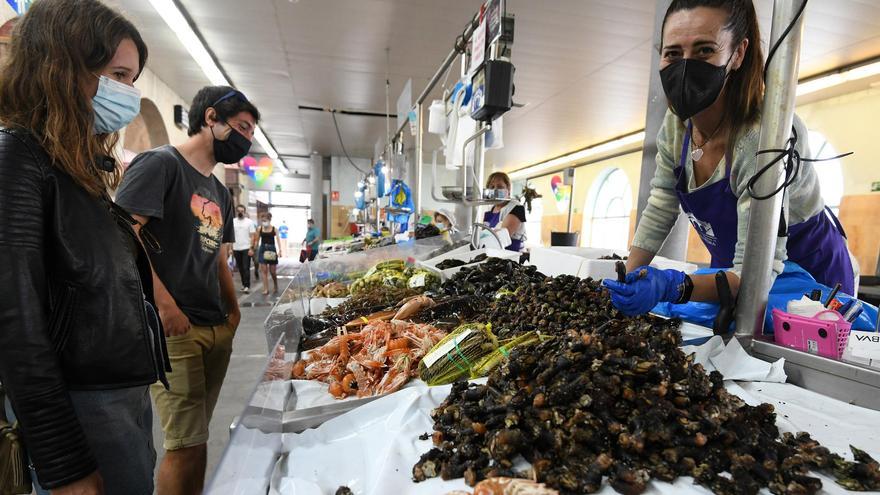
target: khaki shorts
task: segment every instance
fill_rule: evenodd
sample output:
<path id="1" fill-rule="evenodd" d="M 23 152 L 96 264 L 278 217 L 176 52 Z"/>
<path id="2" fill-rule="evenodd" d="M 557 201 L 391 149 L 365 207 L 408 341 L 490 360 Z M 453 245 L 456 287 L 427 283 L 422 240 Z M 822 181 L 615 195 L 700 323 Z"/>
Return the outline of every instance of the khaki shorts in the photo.
<path id="1" fill-rule="evenodd" d="M 228 367 L 235 330 L 228 322 L 217 326 L 193 326 L 186 334 L 167 338 L 167 346 L 173 372 L 166 374 L 171 389 L 167 390 L 158 382 L 150 388 L 165 437 L 163 445 L 165 450 L 176 450 L 208 443 L 209 425 Z"/>

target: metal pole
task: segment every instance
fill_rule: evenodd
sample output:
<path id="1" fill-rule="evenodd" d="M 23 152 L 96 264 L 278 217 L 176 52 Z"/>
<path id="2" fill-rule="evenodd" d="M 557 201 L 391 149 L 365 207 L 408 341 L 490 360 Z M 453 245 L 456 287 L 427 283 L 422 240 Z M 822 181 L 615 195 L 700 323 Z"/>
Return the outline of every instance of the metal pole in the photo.
<path id="1" fill-rule="evenodd" d="M 736 336 L 749 345 L 753 336 L 760 336 L 763 332 L 763 323 L 770 286 L 771 273 L 777 241 L 777 235 L 783 195 L 778 194 L 766 200 L 752 200 L 736 316 Z M 803 15 L 782 42 L 771 62 L 767 71 L 759 145 L 759 150 L 782 148 L 789 137 L 793 119 L 803 20 Z M 774 46 L 793 19 L 804 0 L 775 0 L 774 5 L 770 46 Z M 783 163 L 779 162 L 760 178 L 753 188 L 758 195 L 768 195 L 778 188 L 783 179 Z M 774 158 L 761 154 L 755 161 L 755 171 Z"/>
<path id="2" fill-rule="evenodd" d="M 659 50 L 652 50 L 652 58 L 646 116 L 645 140 L 642 151 L 642 161 L 637 202 L 637 225 L 645 208 L 651 191 L 651 182 L 656 171 L 657 135 L 661 127 L 668 108 L 667 100 L 659 75 L 660 54 Z M 677 220 L 671 229 L 656 255 L 683 261 L 687 259 L 688 223 L 685 215 L 680 213 Z M 656 0 L 655 13 L 654 40 L 660 41 L 663 21 L 671 0 Z"/>
<path id="3" fill-rule="evenodd" d="M 325 214 L 323 196 L 323 157 L 316 152 L 311 155 L 310 185 L 311 203 L 311 217 L 319 228 L 321 228 L 321 234 L 326 238 L 330 237 L 324 226 L 329 222 L 325 222 Z"/>
<path id="4" fill-rule="evenodd" d="M 468 42 L 479 23 L 479 13 L 477 13 L 466 26 L 460 43 L 457 42 L 453 50 L 449 53 L 416 100 L 416 105 L 422 104 L 447 70 L 455 60 L 458 55 L 464 52 Z M 403 131 L 407 124 L 405 121 L 398 129 L 395 138 Z"/>
<path id="5" fill-rule="evenodd" d="M 416 193 L 414 201 L 414 214 L 417 222 L 421 213 L 422 183 L 423 161 L 422 157 L 423 153 L 423 126 L 424 122 L 423 113 L 423 106 L 421 102 L 416 103 L 417 125 L 417 129 L 415 141 L 415 174 L 414 181 L 416 188 Z"/>

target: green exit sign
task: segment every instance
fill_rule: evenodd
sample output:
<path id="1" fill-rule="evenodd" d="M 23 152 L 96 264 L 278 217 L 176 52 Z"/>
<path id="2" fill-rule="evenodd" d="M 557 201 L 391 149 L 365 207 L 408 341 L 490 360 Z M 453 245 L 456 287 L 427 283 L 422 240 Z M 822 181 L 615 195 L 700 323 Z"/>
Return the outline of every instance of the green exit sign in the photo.
<path id="1" fill-rule="evenodd" d="M 877 192 L 880 191 L 880 182 L 873 182 L 871 187 L 871 191 L 873 192 Z"/>
<path id="2" fill-rule="evenodd" d="M 277 184 L 274 186 L 274 190 L 279 192 L 282 191 L 282 186 L 281 184 Z"/>

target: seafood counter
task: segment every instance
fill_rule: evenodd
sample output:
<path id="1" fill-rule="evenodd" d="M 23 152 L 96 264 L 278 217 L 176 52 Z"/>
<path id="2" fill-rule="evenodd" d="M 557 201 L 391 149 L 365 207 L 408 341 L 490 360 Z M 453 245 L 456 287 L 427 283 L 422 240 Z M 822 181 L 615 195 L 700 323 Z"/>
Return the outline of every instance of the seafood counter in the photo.
<path id="1" fill-rule="evenodd" d="M 277 422 L 242 421 L 231 443 L 256 448 L 258 455 L 227 451 L 208 493 L 334 494 L 517 494 L 638 493 L 801 494 L 880 490 L 880 465 L 876 462 L 879 413 L 829 399 L 788 384 L 763 384 L 786 402 L 746 384 L 729 381 L 682 350 L 681 322 L 650 316 L 627 318 L 614 309 L 598 281 L 569 275 L 548 276 L 515 260 L 461 253 L 457 258 L 446 254 L 440 267 L 413 257 L 375 260 L 329 277 L 296 284 L 298 298 L 339 300 L 310 315 L 311 304 L 302 303 L 295 339 L 281 337 L 288 347 L 276 346 L 253 402 L 279 408 Z"/>

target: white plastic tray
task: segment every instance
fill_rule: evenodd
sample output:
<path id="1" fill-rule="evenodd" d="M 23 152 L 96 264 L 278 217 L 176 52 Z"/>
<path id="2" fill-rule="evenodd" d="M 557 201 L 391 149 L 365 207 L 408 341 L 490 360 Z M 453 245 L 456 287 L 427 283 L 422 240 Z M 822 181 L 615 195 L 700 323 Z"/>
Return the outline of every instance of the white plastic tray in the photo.
<path id="1" fill-rule="evenodd" d="M 335 307 L 346 301 L 349 297 L 339 298 L 318 298 L 314 297 L 309 300 L 310 314 L 313 315 L 319 315 L 326 309 Z"/>
<path id="2" fill-rule="evenodd" d="M 615 267 L 617 260 L 601 260 L 597 258 L 616 254 L 622 257 L 627 255 L 626 250 L 619 250 L 600 248 L 578 247 L 535 247 L 531 249 L 530 262 L 542 273 L 549 276 L 572 275 L 582 278 L 592 278 L 597 280 L 607 278 L 616 278 L 616 272 Z M 674 269 L 689 273 L 696 271 L 698 267 L 695 264 L 677 261 L 657 256 L 650 265 L 662 269 Z"/>
<path id="3" fill-rule="evenodd" d="M 462 260 L 467 262 L 480 255 L 485 254 L 490 257 L 513 260 L 518 260 L 521 253 L 499 249 L 487 248 L 471 251 L 466 245 L 464 249 L 460 248 L 449 252 L 426 261 L 418 262 L 416 264 L 440 274 L 443 280 L 447 280 L 453 275 L 465 267 L 473 267 L 482 263 L 475 263 L 443 270 L 438 269 L 437 265 L 442 262 L 449 259 L 455 259 Z"/>

